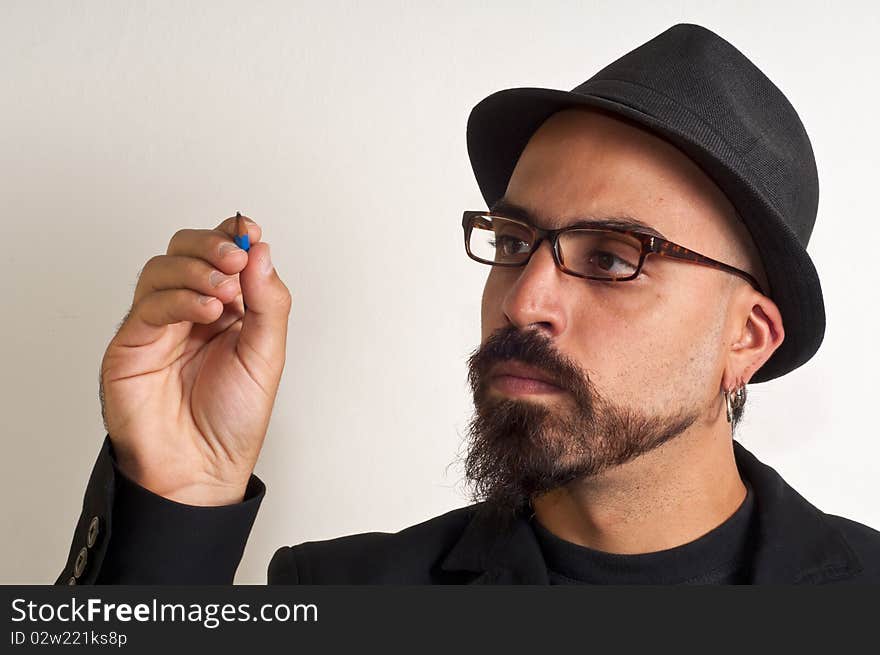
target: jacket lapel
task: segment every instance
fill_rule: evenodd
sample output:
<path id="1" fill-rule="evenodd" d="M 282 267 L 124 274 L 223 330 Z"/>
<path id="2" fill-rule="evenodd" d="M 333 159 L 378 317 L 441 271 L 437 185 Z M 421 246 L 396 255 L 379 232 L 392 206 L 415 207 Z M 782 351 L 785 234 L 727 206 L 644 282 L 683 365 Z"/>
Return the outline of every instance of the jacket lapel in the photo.
<path id="1" fill-rule="evenodd" d="M 752 584 L 791 584 L 804 583 L 815 584 L 851 577 L 861 571 L 863 567 L 841 532 L 826 519 L 824 513 L 811 504 L 796 491 L 771 467 L 761 462 L 738 442 L 734 440 L 734 453 L 740 474 L 752 483 L 756 499 L 755 543 Z"/>
<path id="2" fill-rule="evenodd" d="M 761 462 L 734 439 L 734 456 L 742 477 L 751 481 L 755 494 L 755 537 L 752 584 L 787 584 L 829 582 L 858 574 L 862 567 L 841 533 L 824 518 L 824 514 L 789 486 L 774 469 Z M 452 572 L 468 571 L 477 574 L 468 584 L 549 584 L 548 572 L 540 548 L 528 519 L 520 514 L 501 530 L 484 513 L 485 503 L 476 503 L 474 514 L 461 536 L 442 562 L 441 569 Z"/>
<path id="3" fill-rule="evenodd" d="M 468 584 L 527 584 L 544 585 L 549 584 L 549 577 L 540 548 L 533 531 L 526 518 L 519 513 L 506 528 L 500 529 L 484 514 L 485 503 L 476 503 L 476 512 L 459 539 L 441 564 L 441 568 L 446 571 L 467 571 L 479 574 Z"/>

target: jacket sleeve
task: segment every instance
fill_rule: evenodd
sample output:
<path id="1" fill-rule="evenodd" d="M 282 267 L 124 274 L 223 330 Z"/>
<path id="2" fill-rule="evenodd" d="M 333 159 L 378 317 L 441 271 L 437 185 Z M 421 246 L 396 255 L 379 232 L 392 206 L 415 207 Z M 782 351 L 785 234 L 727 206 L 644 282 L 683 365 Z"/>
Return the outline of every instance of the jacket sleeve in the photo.
<path id="1" fill-rule="evenodd" d="M 76 525 L 67 562 L 54 584 L 232 584 L 250 532 L 265 493 L 265 484 L 256 476 L 251 474 L 243 502 L 231 505 L 210 507 L 185 505 L 162 497 L 133 482 L 118 469 L 109 435 L 106 435 L 87 485 L 80 516 Z"/>

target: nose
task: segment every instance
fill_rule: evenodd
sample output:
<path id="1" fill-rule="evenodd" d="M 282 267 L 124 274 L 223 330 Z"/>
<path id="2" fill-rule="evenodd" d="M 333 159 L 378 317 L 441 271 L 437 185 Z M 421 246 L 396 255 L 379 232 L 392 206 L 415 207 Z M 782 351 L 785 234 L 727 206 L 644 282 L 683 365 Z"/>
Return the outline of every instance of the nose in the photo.
<path id="1" fill-rule="evenodd" d="M 518 275 L 512 285 L 506 291 L 502 305 L 502 309 L 510 322 L 520 328 L 535 324 L 539 324 L 550 332 L 550 336 L 556 336 L 565 329 L 565 316 L 563 298 L 563 286 L 567 281 L 562 278 L 569 277 L 557 267 L 554 258 L 551 241 L 545 239 L 538 246 L 524 267 L 512 270 L 518 271 Z"/>

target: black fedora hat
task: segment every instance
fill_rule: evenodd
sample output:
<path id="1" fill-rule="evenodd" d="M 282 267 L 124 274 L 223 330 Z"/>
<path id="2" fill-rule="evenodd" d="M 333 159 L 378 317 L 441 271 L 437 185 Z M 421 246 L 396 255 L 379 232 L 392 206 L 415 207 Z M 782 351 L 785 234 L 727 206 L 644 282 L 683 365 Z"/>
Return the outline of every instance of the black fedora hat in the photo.
<path id="1" fill-rule="evenodd" d="M 807 362 L 820 347 L 825 331 L 824 301 L 817 273 L 806 249 L 816 218 L 818 202 L 818 177 L 811 143 L 798 114 L 778 87 L 734 46 L 710 30 L 695 24 L 677 24 L 616 60 L 570 91 L 528 87 L 505 89 L 489 95 L 472 109 L 467 124 L 467 149 L 479 187 L 489 208 L 504 194 L 515 165 L 533 133 L 555 112 L 580 105 L 606 109 L 642 125 L 676 146 L 699 165 L 727 195 L 749 231 L 761 257 L 769 284 L 768 295 L 780 308 L 785 334 L 783 343 L 749 381 L 762 382 L 782 376 Z"/>

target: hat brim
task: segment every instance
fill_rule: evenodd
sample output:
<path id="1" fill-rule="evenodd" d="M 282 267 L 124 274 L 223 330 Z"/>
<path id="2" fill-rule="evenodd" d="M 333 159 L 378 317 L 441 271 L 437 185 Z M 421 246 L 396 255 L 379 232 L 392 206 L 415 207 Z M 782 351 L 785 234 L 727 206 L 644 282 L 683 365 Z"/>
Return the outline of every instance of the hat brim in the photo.
<path id="1" fill-rule="evenodd" d="M 679 129 L 668 121 L 608 98 L 585 93 L 543 88 L 523 87 L 498 91 L 485 98 L 472 109 L 467 124 L 467 146 L 472 168 L 488 208 L 503 195 L 518 159 L 531 137 L 544 121 L 557 111 L 578 106 L 592 106 L 618 114 L 651 130 L 677 147 L 698 164 L 726 194 L 749 230 L 763 263 L 769 284 L 768 295 L 776 304 L 783 318 L 784 340 L 771 357 L 750 379 L 750 383 L 764 382 L 781 376 L 801 366 L 815 354 L 823 340 L 825 328 L 825 311 L 820 282 L 812 260 L 784 220 L 756 188 L 752 187 L 738 169 L 745 164 L 704 124 L 696 118 L 686 117 L 687 130 Z"/>

